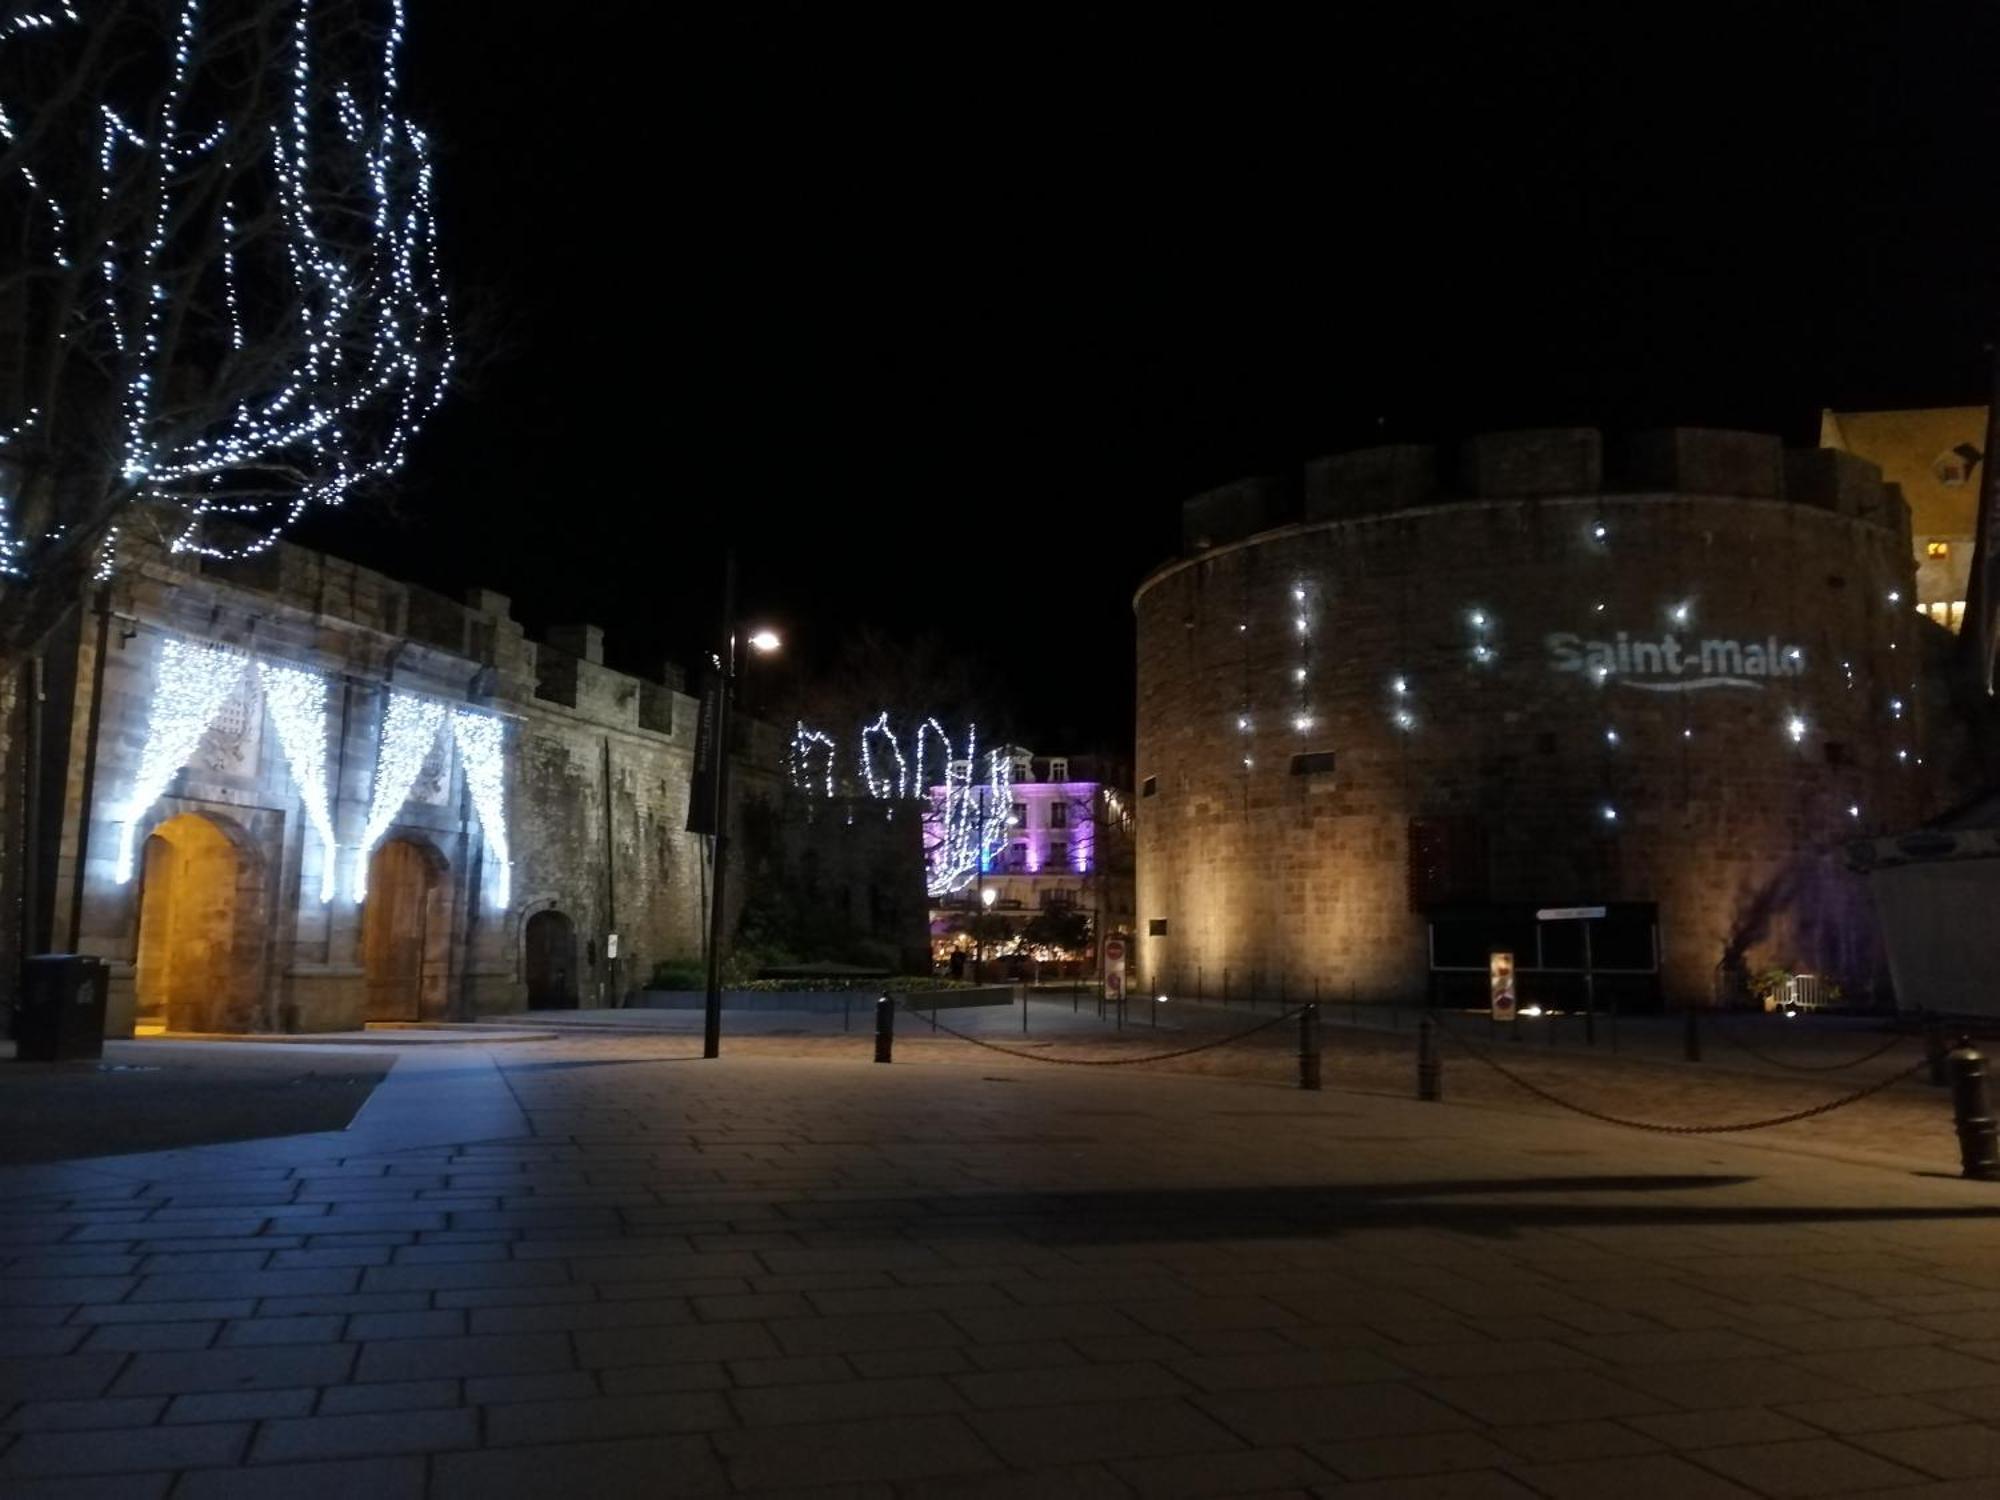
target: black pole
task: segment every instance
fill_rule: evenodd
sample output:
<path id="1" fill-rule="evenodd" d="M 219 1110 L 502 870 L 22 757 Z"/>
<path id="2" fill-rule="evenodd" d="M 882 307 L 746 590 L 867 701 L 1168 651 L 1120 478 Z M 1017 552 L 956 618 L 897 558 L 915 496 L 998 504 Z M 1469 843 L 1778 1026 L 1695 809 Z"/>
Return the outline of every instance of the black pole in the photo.
<path id="1" fill-rule="evenodd" d="M 881 1064 L 892 1062 L 895 1002 L 885 993 L 876 1001 L 876 1017 L 874 1061 Z"/>
<path id="2" fill-rule="evenodd" d="M 1980 1180 L 2000 1180 L 2000 1138 L 1987 1092 L 1985 1058 L 1966 1041 L 1950 1055 L 1955 1123 L 1960 1145 L 1963 1177 Z"/>
<path id="3" fill-rule="evenodd" d="M 1435 1022 L 1428 1015 L 1419 1021 L 1417 1065 L 1417 1093 L 1419 1100 L 1430 1102 L 1439 1101 L 1442 1097 L 1441 1061 L 1437 1045 Z"/>
<path id="4" fill-rule="evenodd" d="M 707 960 L 703 1057 L 719 1057 L 721 1010 L 720 958 L 725 926 L 725 876 L 728 847 L 728 793 L 730 754 L 729 711 L 735 672 L 736 625 L 735 621 L 736 565 L 733 547 L 725 550 L 723 608 L 723 654 L 719 660 L 720 673 L 715 716 L 715 757 L 710 921 Z"/>
<path id="5" fill-rule="evenodd" d="M 1315 1002 L 1303 1007 L 1300 1016 L 1300 1031 L 1299 1052 L 1300 1086 L 1302 1090 L 1318 1091 L 1321 1087 L 1321 1044 L 1319 1008 Z"/>
<path id="6" fill-rule="evenodd" d="M 1693 1062 L 1702 1061 L 1702 1048 L 1697 1009 L 1690 1003 L 1685 1010 L 1685 1024 L 1684 1047 L 1686 1061 Z"/>

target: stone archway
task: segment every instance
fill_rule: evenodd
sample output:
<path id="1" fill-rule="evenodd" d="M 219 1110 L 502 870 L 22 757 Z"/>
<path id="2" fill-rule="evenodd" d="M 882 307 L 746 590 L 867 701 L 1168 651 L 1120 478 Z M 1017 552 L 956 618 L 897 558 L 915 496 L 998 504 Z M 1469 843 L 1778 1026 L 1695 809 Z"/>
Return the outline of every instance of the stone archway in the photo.
<path id="1" fill-rule="evenodd" d="M 212 819 L 189 811 L 157 824 L 143 846 L 135 975 L 137 1034 L 246 1030 L 259 992 L 258 868 L 253 858 Z"/>
<path id="2" fill-rule="evenodd" d="M 525 923 L 523 964 L 529 1008 L 576 1008 L 578 1003 L 575 936 L 573 922 L 564 914 L 552 909 L 535 912 Z"/>
<path id="3" fill-rule="evenodd" d="M 443 1014 L 449 963 L 450 924 L 445 861 L 434 849 L 409 839 L 390 838 L 371 854 L 362 925 L 362 952 L 366 991 L 365 1020 L 415 1020 Z"/>

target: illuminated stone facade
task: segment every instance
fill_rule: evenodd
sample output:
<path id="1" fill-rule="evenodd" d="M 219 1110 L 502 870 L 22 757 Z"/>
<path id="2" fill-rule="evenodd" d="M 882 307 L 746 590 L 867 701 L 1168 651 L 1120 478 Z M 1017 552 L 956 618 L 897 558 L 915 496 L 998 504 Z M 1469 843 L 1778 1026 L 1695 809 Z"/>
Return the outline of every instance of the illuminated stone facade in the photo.
<path id="1" fill-rule="evenodd" d="M 1450 915 L 1459 938 L 1503 931 L 1522 964 L 1523 998 L 1570 999 L 1569 978 L 1529 973 L 1537 906 L 1623 903 L 1641 926 L 1657 923 L 1658 973 L 1628 987 L 1636 1002 L 1709 1002 L 1726 976 L 1783 964 L 1870 988 L 1881 972 L 1864 894 L 1836 853 L 1855 834 L 1908 825 L 1950 797 L 1953 735 L 1932 665 L 1948 638 L 1909 607 L 1912 568 L 1906 507 L 1870 464 L 1826 449 L 1786 454 L 1775 438 L 1682 430 L 1634 437 L 1611 448 L 1590 429 L 1482 436 L 1455 452 L 1413 446 L 1321 459 L 1295 481 L 1242 483 L 1188 502 L 1184 556 L 1156 571 L 1137 591 L 1137 973 L 1166 989 L 1311 992 L 1376 1001 L 1445 992 L 1432 922 Z M 1571 928 L 1551 937 L 1548 969 L 1577 969 Z M 1652 968 L 1627 935 L 1621 967 Z"/>
<path id="2" fill-rule="evenodd" d="M 707 884 L 706 841 L 684 832 L 698 703 L 679 686 L 610 670 L 595 627 L 556 629 L 545 644 L 528 640 L 502 596 L 476 590 L 466 604 L 288 543 L 244 562 L 197 564 L 147 544 L 128 526 L 116 577 L 45 647 L 38 857 L 8 867 L 10 890 L 26 892 L 31 943 L 99 955 L 111 964 L 111 1034 L 151 1028 L 180 1032 L 348 1029 L 369 1020 L 424 1020 L 518 1010 L 529 1005 L 608 1005 L 647 983 L 657 962 L 703 951 Z M 327 683 L 324 757 L 339 880 L 325 882 L 325 851 L 276 723 L 268 677 L 250 666 L 134 825 L 129 877 L 118 859 L 168 653 L 189 643 L 316 675 Z M 905 943 L 921 952 L 923 899 L 915 834 L 823 819 L 791 828 L 779 786 L 777 737 L 763 725 L 741 720 L 734 827 L 760 807 L 769 847 L 740 846 L 746 865 L 771 872 L 823 868 L 854 884 L 902 880 Z M 407 793 L 390 798 L 380 839 L 363 851 L 392 694 L 434 705 L 442 727 L 423 744 Z M 453 731 L 454 714 L 500 723 L 506 866 L 466 772 L 478 745 Z M 36 728 L 17 698 L 8 743 L 18 756 Z"/>

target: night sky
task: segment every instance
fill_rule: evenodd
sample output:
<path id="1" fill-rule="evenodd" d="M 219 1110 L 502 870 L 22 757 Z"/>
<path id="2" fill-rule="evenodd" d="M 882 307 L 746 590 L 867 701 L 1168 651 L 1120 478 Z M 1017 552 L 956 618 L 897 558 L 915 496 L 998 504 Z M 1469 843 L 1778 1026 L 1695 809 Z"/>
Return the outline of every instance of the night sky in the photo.
<path id="1" fill-rule="evenodd" d="M 2000 259 L 1999 9 L 1991 4 L 1423 5 L 1325 7 L 1318 19 L 1057 8 L 741 8 L 444 4 L 417 0 L 406 98 L 439 139 L 446 248 L 476 365 L 395 489 L 307 527 L 302 539 L 450 591 L 478 582 L 510 594 L 529 628 L 584 618 L 607 627 L 611 664 L 650 673 L 663 658 L 692 663 L 716 630 L 720 548 L 732 536 L 742 555 L 744 613 L 784 625 L 794 669 L 812 671 L 858 626 L 936 637 L 975 668 L 1044 752 L 1130 745 L 1132 586 L 1176 548 L 1179 500 L 1204 487 L 1375 439 L 1422 440 L 1511 425 L 1718 425 L 1816 437 L 1819 409 L 1982 402 Z"/>

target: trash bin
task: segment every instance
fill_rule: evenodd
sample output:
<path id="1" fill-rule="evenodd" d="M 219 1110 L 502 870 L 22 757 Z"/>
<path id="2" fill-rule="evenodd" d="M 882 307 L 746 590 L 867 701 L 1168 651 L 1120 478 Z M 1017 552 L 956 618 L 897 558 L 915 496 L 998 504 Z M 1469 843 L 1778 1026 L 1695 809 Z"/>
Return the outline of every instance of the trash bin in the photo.
<path id="1" fill-rule="evenodd" d="M 26 963 L 26 980 L 14 1023 L 18 1061 L 50 1061 L 102 1057 L 109 974 L 101 958 L 86 955 L 56 954 L 31 957 Z"/>

